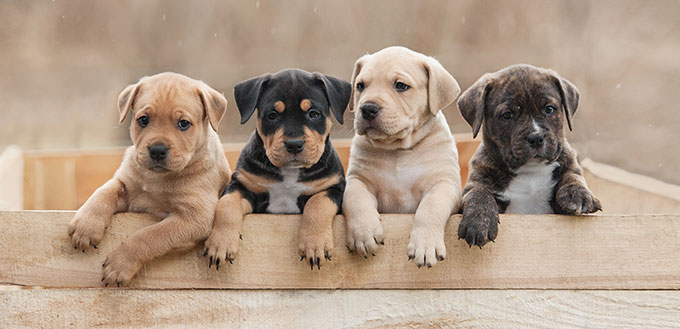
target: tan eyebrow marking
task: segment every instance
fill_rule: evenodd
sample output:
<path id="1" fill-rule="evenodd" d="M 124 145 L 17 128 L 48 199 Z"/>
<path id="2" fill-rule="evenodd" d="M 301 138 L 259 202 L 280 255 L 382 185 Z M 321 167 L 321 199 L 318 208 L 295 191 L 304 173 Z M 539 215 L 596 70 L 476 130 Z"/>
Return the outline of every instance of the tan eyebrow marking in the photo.
<path id="1" fill-rule="evenodd" d="M 285 109 L 285 104 L 281 101 L 277 101 L 274 103 L 274 107 L 277 112 L 282 113 Z"/>
<path id="2" fill-rule="evenodd" d="M 310 109 L 312 104 L 311 105 L 311 101 L 308 99 L 303 99 L 300 104 L 300 108 L 304 111 L 306 111 Z"/>

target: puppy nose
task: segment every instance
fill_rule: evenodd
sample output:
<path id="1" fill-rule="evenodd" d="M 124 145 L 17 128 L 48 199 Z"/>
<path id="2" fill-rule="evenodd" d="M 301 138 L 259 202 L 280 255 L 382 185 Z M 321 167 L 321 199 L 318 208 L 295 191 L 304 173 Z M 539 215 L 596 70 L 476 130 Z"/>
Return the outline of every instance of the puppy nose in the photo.
<path id="1" fill-rule="evenodd" d="M 152 159 L 156 161 L 160 161 L 166 158 L 168 154 L 168 147 L 165 145 L 160 144 L 162 145 L 153 145 L 149 147 L 149 154 Z"/>
<path id="2" fill-rule="evenodd" d="M 361 114 L 364 119 L 370 121 L 376 118 L 380 112 L 380 108 L 377 104 L 373 103 L 366 103 L 361 106 Z"/>
<path id="3" fill-rule="evenodd" d="M 526 137 L 526 140 L 530 147 L 534 148 L 538 148 L 542 146 L 544 143 L 544 137 L 542 133 L 535 132 L 530 134 Z"/>
<path id="4" fill-rule="evenodd" d="M 287 151 L 290 153 L 295 154 L 300 153 L 304 148 L 304 140 L 300 140 L 294 139 L 296 140 L 288 140 L 284 142 Z"/>

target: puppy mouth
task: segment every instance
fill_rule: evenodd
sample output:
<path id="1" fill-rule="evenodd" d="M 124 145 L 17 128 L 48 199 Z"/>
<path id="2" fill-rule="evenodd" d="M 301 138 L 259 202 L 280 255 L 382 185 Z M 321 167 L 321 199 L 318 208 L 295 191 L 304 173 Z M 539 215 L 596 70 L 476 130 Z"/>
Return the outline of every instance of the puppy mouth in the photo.
<path id="1" fill-rule="evenodd" d="M 148 170 L 155 173 L 166 173 L 170 171 L 168 168 L 161 164 L 156 164 L 153 164 L 148 167 Z"/>

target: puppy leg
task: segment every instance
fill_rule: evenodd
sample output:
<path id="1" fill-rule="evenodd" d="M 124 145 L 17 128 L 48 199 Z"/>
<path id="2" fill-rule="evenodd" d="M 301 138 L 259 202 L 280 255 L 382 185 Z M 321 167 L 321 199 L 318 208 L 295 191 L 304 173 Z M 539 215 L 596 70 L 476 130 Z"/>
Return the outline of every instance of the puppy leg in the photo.
<path id="1" fill-rule="evenodd" d="M 108 255 L 103 265 L 103 275 L 102 280 L 106 286 L 111 285 L 124 286 L 128 285 L 134 276 L 143 265 L 154 258 L 161 256 L 174 249 L 181 248 L 191 248 L 198 241 L 206 237 L 210 229 L 210 214 L 193 212 L 184 214 L 176 213 L 165 218 L 158 223 L 139 230 Z"/>
<path id="2" fill-rule="evenodd" d="M 444 240 L 445 226 L 454 210 L 460 205 L 460 187 L 456 188 L 451 182 L 443 181 L 436 184 L 425 194 L 416 211 L 408 245 L 408 259 L 413 261 L 419 268 L 423 265 L 431 267 L 437 264 L 437 260 L 442 261 L 446 258 L 446 249 Z"/>
<path id="3" fill-rule="evenodd" d="M 120 180 L 113 178 L 97 189 L 93 194 L 77 212 L 69 224 L 68 233 L 71 237 L 74 248 L 82 250 L 84 252 L 91 247 L 96 247 L 103 238 L 105 230 L 110 224 L 113 214 L 126 208 L 125 196 L 126 192 L 123 184 Z"/>
<path id="4" fill-rule="evenodd" d="M 369 191 L 365 184 L 360 179 L 354 178 L 350 178 L 347 182 L 346 188 L 343 199 L 343 214 L 345 215 L 347 231 L 347 246 L 350 252 L 356 252 L 365 258 L 370 254 L 374 255 L 378 248 L 378 244 L 384 245 L 383 229 L 377 208 L 377 201 L 375 195 Z"/>
<path id="5" fill-rule="evenodd" d="M 321 262 L 325 262 L 326 259 L 330 261 L 333 251 L 334 245 L 332 228 L 333 220 L 338 212 L 338 206 L 334 201 L 330 199 L 328 191 L 323 191 L 311 197 L 305 205 L 300 225 L 298 237 L 299 241 L 298 250 L 301 259 L 308 258 L 311 269 L 313 270 L 315 263 L 318 269 L 320 269 Z"/>
<path id="6" fill-rule="evenodd" d="M 459 226 L 458 237 L 465 239 L 469 246 L 478 245 L 480 248 L 490 241 L 494 241 L 497 236 L 499 219 L 498 212 L 498 206 L 493 195 L 482 187 L 473 187 L 464 195 L 463 202 L 463 216 Z"/>
<path id="7" fill-rule="evenodd" d="M 244 215 L 248 214 L 252 212 L 252 208 L 249 202 L 243 198 L 241 192 L 237 191 L 233 191 L 225 195 L 219 201 L 215 213 L 215 217 L 211 233 L 205 243 L 205 249 L 204 256 L 209 256 L 209 268 L 214 262 L 218 271 L 221 261 L 227 261 L 232 264 L 238 250 L 239 244 L 241 237 L 241 231 Z"/>
<path id="8" fill-rule="evenodd" d="M 555 213 L 580 215 L 578 214 L 592 213 L 602 209 L 600 202 L 587 187 L 584 178 L 580 173 L 571 171 L 566 173 L 558 183 L 555 190 L 556 192 L 555 196 L 556 206 Z"/>

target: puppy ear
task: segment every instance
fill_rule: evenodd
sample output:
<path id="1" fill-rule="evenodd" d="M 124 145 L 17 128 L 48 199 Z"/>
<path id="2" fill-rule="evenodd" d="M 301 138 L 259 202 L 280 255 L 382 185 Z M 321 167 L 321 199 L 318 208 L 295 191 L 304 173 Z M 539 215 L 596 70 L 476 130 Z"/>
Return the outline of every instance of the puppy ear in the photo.
<path id="1" fill-rule="evenodd" d="M 352 89 L 351 85 L 349 82 L 330 76 L 317 73 L 313 73 L 314 77 L 318 80 L 322 82 L 324 89 L 332 111 L 337 120 L 341 124 L 343 124 L 343 114 L 349 102 Z"/>
<path id="2" fill-rule="evenodd" d="M 473 139 L 477 136 L 481 128 L 484 115 L 486 98 L 493 85 L 492 75 L 486 73 L 461 95 L 457 103 L 459 110 L 466 121 L 473 129 Z"/>
<path id="3" fill-rule="evenodd" d="M 580 92 L 572 83 L 565 79 L 554 73 L 553 76 L 555 84 L 557 88 L 560 93 L 562 105 L 568 125 L 569 130 L 572 131 L 572 118 L 576 111 L 579 104 L 580 96 Z"/>
<path id="4" fill-rule="evenodd" d="M 214 131 L 218 131 L 219 124 L 227 108 L 227 101 L 225 97 L 220 93 L 215 90 L 206 84 L 205 84 L 200 88 L 198 89 L 198 93 L 205 111 L 206 115 L 211 126 Z"/>
<path id="5" fill-rule="evenodd" d="M 234 92 L 235 101 L 241 116 L 241 125 L 247 122 L 254 112 L 258 101 L 264 86 L 271 78 L 271 74 L 266 74 L 243 81 L 235 85 Z"/>
<path id="6" fill-rule="evenodd" d="M 356 87 L 356 78 L 358 74 L 359 74 L 364 63 L 364 62 L 369 55 L 365 55 L 361 57 L 355 62 L 355 64 L 352 75 L 350 86 L 350 90 L 351 90 L 349 99 L 348 108 L 349 111 L 352 112 L 354 111 L 354 95 Z"/>
<path id="7" fill-rule="evenodd" d="M 119 123 L 122 124 L 128 115 L 134 103 L 134 100 L 142 83 L 141 79 L 140 82 L 127 86 L 119 95 L 118 99 L 119 115 Z"/>
<path id="8" fill-rule="evenodd" d="M 428 100 L 430 110 L 434 116 L 441 110 L 455 101 L 461 90 L 456 80 L 437 60 L 428 56 L 424 63 L 424 66 L 429 79 L 428 84 Z"/>

